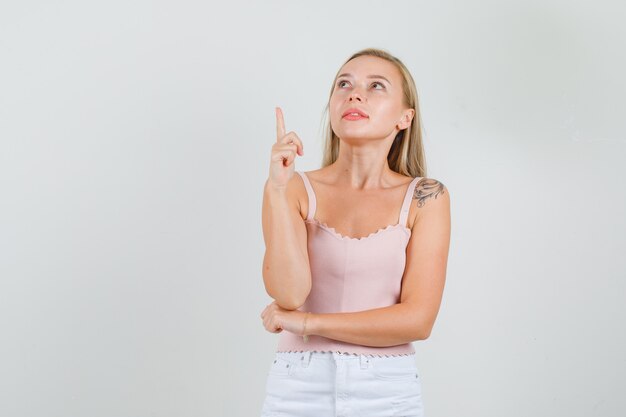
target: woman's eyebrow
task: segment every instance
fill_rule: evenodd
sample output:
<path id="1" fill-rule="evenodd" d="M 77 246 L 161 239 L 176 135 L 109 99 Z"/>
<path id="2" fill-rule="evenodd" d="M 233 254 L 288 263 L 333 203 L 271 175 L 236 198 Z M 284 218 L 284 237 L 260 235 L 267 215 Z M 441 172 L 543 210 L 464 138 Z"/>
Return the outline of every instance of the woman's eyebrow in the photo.
<path id="1" fill-rule="evenodd" d="M 376 78 L 383 79 L 389 83 L 390 85 L 392 84 L 388 79 L 381 75 L 368 75 L 367 78 Z M 352 74 L 348 73 L 341 73 L 337 78 L 344 76 L 352 77 Z"/>

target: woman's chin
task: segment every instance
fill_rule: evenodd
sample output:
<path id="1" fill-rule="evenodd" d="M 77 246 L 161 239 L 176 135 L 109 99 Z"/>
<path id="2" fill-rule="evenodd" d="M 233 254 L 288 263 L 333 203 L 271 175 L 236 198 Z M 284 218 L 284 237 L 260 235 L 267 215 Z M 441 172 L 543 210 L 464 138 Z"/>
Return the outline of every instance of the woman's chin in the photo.
<path id="1" fill-rule="evenodd" d="M 352 144 L 357 144 L 362 143 L 366 141 L 372 140 L 371 132 L 357 132 L 351 131 L 353 132 L 343 132 L 343 134 L 336 134 L 341 141 Z"/>

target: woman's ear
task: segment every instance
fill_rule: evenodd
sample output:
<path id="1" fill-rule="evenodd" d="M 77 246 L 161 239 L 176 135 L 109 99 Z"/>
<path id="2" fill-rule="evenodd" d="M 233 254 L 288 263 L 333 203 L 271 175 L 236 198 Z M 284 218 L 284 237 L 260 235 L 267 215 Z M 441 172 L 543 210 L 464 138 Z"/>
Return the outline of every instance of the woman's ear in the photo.
<path id="1" fill-rule="evenodd" d="M 408 109 L 404 114 L 402 118 L 398 121 L 399 125 L 399 127 L 398 125 L 399 130 L 403 130 L 409 127 L 411 124 L 415 111 L 414 109 Z"/>

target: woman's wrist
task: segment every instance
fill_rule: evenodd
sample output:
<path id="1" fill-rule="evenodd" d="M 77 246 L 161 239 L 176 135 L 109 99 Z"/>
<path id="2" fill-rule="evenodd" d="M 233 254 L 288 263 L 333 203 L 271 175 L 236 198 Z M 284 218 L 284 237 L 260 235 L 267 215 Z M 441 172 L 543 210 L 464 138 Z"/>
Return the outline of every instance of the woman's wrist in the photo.
<path id="1" fill-rule="evenodd" d="M 303 336 L 308 336 L 317 334 L 319 327 L 319 321 L 320 315 L 315 313 L 307 312 L 305 318 L 306 322 L 306 326 L 303 330 Z"/>
<path id="2" fill-rule="evenodd" d="M 306 330 L 306 326 L 308 317 L 310 314 L 309 312 L 305 312 L 304 315 L 303 319 L 302 336 L 304 342 L 308 342 L 308 334 Z"/>

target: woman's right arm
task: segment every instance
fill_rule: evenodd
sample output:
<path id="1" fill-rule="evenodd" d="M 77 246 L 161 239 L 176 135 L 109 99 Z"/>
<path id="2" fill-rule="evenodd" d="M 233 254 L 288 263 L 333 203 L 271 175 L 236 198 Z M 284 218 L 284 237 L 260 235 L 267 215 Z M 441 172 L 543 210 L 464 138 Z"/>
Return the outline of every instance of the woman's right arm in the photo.
<path id="1" fill-rule="evenodd" d="M 293 175 L 286 187 L 277 187 L 266 181 L 264 191 L 262 215 L 263 231 L 266 249 L 263 264 L 263 278 L 267 293 L 284 309 L 294 310 L 303 305 L 311 289 L 311 277 L 307 246 L 307 232 L 305 224 L 300 213 L 298 198 L 298 190 L 302 188 L 296 183 L 298 175 Z"/>
<path id="2" fill-rule="evenodd" d="M 303 305 L 311 289 L 311 276 L 308 256 L 306 228 L 300 212 L 298 193 L 302 188 L 295 182 L 302 181 L 295 173 L 295 156 L 304 154 L 302 142 L 295 132 L 286 133 L 282 109 L 276 107 L 277 141 L 272 145 L 269 179 L 265 182 L 262 213 L 262 225 L 266 249 L 263 264 L 262 273 L 266 290 L 279 306 L 288 310 L 294 310 Z"/>

